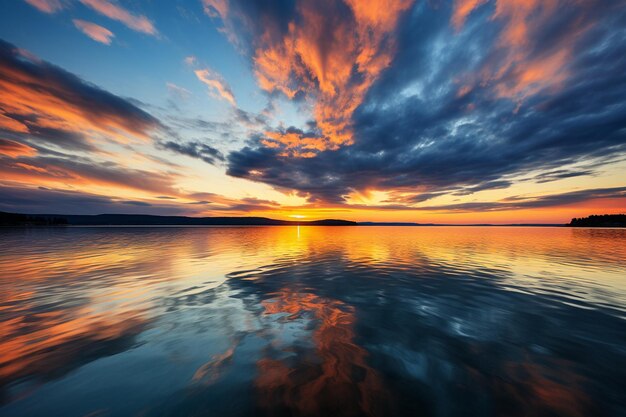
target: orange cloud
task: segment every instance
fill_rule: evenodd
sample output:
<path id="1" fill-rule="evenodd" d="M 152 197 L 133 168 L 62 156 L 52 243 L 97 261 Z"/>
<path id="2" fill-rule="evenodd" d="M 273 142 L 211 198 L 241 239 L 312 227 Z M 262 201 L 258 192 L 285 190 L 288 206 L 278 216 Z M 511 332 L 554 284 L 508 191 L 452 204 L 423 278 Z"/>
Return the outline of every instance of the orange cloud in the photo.
<path id="1" fill-rule="evenodd" d="M 85 5 L 92 8 L 99 13 L 111 19 L 119 21 L 131 29 L 136 31 L 155 36 L 158 35 L 158 31 L 150 20 L 146 17 L 142 15 L 137 16 L 130 13 L 130 12 L 118 5 L 105 0 L 79 0 Z"/>
<path id="2" fill-rule="evenodd" d="M 203 7 L 206 14 L 212 17 L 222 16 L 226 16 L 228 12 L 228 0 L 202 0 Z"/>
<path id="3" fill-rule="evenodd" d="M 210 93 L 214 96 L 228 101 L 231 105 L 236 106 L 236 101 L 231 89 L 222 77 L 214 71 L 207 69 L 201 69 L 193 71 L 200 81 L 209 87 Z"/>
<path id="4" fill-rule="evenodd" d="M 14 141 L 0 138 L 0 155 L 4 155 L 12 158 L 16 158 L 22 156 L 33 156 L 37 154 L 37 150 L 25 144 Z"/>
<path id="5" fill-rule="evenodd" d="M 400 15 L 410 7 L 414 0 L 379 0 L 367 2 L 345 0 L 350 13 L 341 8 L 346 6 L 330 0 L 313 2 L 300 1 L 297 5 L 297 16 L 288 23 L 286 32 L 282 33 L 269 22 L 264 22 L 262 33 L 258 34 L 253 53 L 253 63 L 259 86 L 267 92 L 280 92 L 292 99 L 300 93 L 305 94 L 311 101 L 313 115 L 320 133 L 313 146 L 311 138 L 303 136 L 285 135 L 275 131 L 266 143 L 277 144 L 284 149 L 283 155 L 302 156 L 328 149 L 333 150 L 353 143 L 353 134 L 351 120 L 353 113 L 362 102 L 368 90 L 391 61 L 394 53 L 394 42 L 390 35 L 395 28 Z M 209 15 L 220 15 L 229 28 L 233 26 L 228 20 L 236 17 L 225 2 L 213 0 L 205 0 L 205 9 L 209 8 Z"/>
<path id="6" fill-rule="evenodd" d="M 36 8 L 40 11 L 46 13 L 51 14 L 55 13 L 60 10 L 63 9 L 63 5 L 60 0 L 24 0 L 29 4 Z"/>
<path id="7" fill-rule="evenodd" d="M 178 179 L 178 175 L 132 169 L 110 164 L 101 166 L 94 163 L 75 162 L 63 159 L 39 157 L 41 158 L 25 158 L 7 161 L 0 165 L 0 174 L 4 180 L 55 187 L 60 186 L 65 187 L 70 186 L 77 188 L 96 186 L 126 190 L 142 191 L 157 194 L 166 194 L 176 196 L 182 194 L 174 186 L 174 182 Z M 16 158 L 24 155 L 29 149 L 13 151 L 23 153 L 12 157 Z M 4 150 L 0 142 L 0 153 L 5 154 Z"/>
<path id="8" fill-rule="evenodd" d="M 322 137 L 305 137 L 302 133 L 296 132 L 286 132 L 288 133 L 268 131 L 265 134 L 266 138 L 260 141 L 262 144 L 270 148 L 280 148 L 283 146 L 289 150 L 282 153 L 282 156 L 292 156 L 296 157 L 307 158 L 316 156 L 316 151 L 321 151 L 326 149 L 326 140 Z"/>
<path id="9" fill-rule="evenodd" d="M 452 22 L 456 30 L 460 30 L 463 25 L 469 14 L 481 5 L 487 2 L 489 0 L 455 0 L 452 18 Z"/>
<path id="10" fill-rule="evenodd" d="M 558 0 L 527 0 L 521 1 L 497 0 L 491 19 L 503 21 L 504 25 L 496 46 L 503 54 L 501 59 L 490 59 L 478 74 L 470 75 L 467 81 L 469 85 L 462 86 L 459 95 L 472 85 L 494 85 L 495 96 L 515 99 L 520 103 L 527 97 L 545 90 L 560 88 L 569 76 L 568 65 L 572 56 L 575 43 L 584 32 L 591 27 L 592 23 L 577 21 L 570 25 L 567 36 L 555 40 L 555 45 L 541 54 L 535 54 L 532 45 L 534 40 L 533 35 L 539 32 L 555 14 L 564 8 L 581 6 L 581 0 L 566 1 Z M 489 0 L 456 0 L 451 21 L 456 30 L 460 30 L 469 15 Z"/>
<path id="11" fill-rule="evenodd" d="M 73 22 L 78 29 L 82 31 L 85 35 L 98 42 L 108 45 L 110 44 L 114 35 L 112 32 L 105 28 L 96 24 L 78 19 L 73 19 Z"/>
<path id="12" fill-rule="evenodd" d="M 100 136 L 126 144 L 131 138 L 148 139 L 148 133 L 159 126 L 158 122 L 149 115 L 122 99 L 97 88 L 58 68 L 9 47 L 6 49 L 7 59 L 0 60 L 0 129 L 20 133 L 30 133 L 34 135 L 42 129 L 70 132 L 82 137 L 87 141 L 93 141 Z"/>
<path id="13" fill-rule="evenodd" d="M 28 133 L 28 127 L 23 123 L 7 116 L 2 113 L 2 109 L 0 106 L 0 129 L 16 132 L 23 133 Z"/>

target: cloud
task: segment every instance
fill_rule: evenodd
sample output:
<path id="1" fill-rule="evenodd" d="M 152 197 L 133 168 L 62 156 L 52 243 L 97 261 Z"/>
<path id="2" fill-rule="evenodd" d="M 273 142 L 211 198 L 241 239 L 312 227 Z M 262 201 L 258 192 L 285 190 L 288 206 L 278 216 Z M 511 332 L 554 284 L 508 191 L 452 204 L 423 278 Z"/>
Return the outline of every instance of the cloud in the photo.
<path id="1" fill-rule="evenodd" d="M 91 8 L 97 12 L 111 19 L 122 23 L 132 30 L 154 36 L 158 36 L 158 32 L 154 25 L 146 16 L 140 15 L 135 15 L 118 5 L 107 0 L 79 0 L 85 5 Z"/>
<path id="2" fill-rule="evenodd" d="M 22 156 L 33 156 L 37 154 L 37 150 L 32 147 L 22 143 L 16 141 L 5 139 L 0 139 L 0 155 L 9 156 L 7 157 L 16 158 Z"/>
<path id="3" fill-rule="evenodd" d="M 361 2 L 352 0 L 341 2 L 327 0 L 312 2 L 278 2 L 270 7 L 266 2 L 248 1 L 225 2 L 221 0 L 204 0 L 205 12 L 213 17 L 220 16 L 224 22 L 226 35 L 237 44 L 247 44 L 259 86 L 268 93 L 281 93 L 290 99 L 304 98 L 309 100 L 318 131 L 316 137 L 299 137 L 294 132 L 286 136 L 279 131 L 265 131 L 270 146 L 280 148 L 282 156 L 308 157 L 327 149 L 334 150 L 354 142 L 354 134 L 351 120 L 355 110 L 363 101 L 369 89 L 392 60 L 395 49 L 394 30 L 403 13 L 411 7 L 413 0 Z"/>
<path id="4" fill-rule="evenodd" d="M 27 125 L 20 121 L 14 118 L 9 117 L 1 112 L 0 114 L 0 129 L 7 131 L 17 132 L 22 133 L 28 133 L 29 130 Z"/>
<path id="5" fill-rule="evenodd" d="M 472 202 L 453 204 L 434 206 L 423 206 L 416 209 L 420 210 L 435 211 L 458 212 L 495 211 L 513 210 L 533 208 L 539 208 L 556 207 L 584 202 L 586 201 L 600 199 L 626 199 L 626 187 L 616 187 L 610 188 L 588 189 L 564 193 L 544 195 L 536 197 L 514 196 L 498 201 L 492 202 Z"/>
<path id="6" fill-rule="evenodd" d="M 626 12 L 612 3 L 596 2 L 593 10 L 576 2 L 565 2 L 558 11 L 538 19 L 543 24 L 535 24 L 530 14 L 523 17 L 528 27 L 524 33 L 523 54 L 502 76 L 492 77 L 510 59 L 506 56 L 515 46 L 506 47 L 506 42 L 512 41 L 511 26 L 514 12 L 507 9 L 495 14 L 492 2 L 484 2 L 484 6 L 472 11 L 455 28 L 453 7 L 432 8 L 426 2 L 415 6 L 415 12 L 400 20 L 393 34 L 395 49 L 394 57 L 376 79 L 350 117 L 353 144 L 315 151 L 315 158 L 284 158 L 284 148 L 273 145 L 273 138 L 261 132 L 251 136 L 248 145 L 228 155 L 228 175 L 272 185 L 281 191 L 295 191 L 313 203 L 346 204 L 351 193 L 380 189 L 389 193 L 435 196 L 445 192 L 465 194 L 490 189 L 505 189 L 515 176 L 535 176 L 587 160 L 602 164 L 626 153 L 626 77 L 624 27 Z M 558 82 L 558 88 L 551 88 L 540 82 L 518 94 L 501 94 L 505 87 L 515 90 L 521 73 L 542 59 L 556 53 L 559 48 L 567 49 L 566 76 Z M 487 67 L 490 82 L 466 83 L 468 74 L 480 74 Z M 577 170 L 571 176 L 594 175 L 594 168 Z M 303 140 L 315 133 L 318 126 L 295 135 Z M 278 132 L 289 143 L 294 129 Z M 556 79 L 552 73 L 542 71 L 550 80 Z M 464 85 L 470 86 L 459 94 Z"/>
<path id="7" fill-rule="evenodd" d="M 473 73 L 465 74 L 460 78 L 464 80 L 460 92 L 469 91 L 474 88 L 491 87 L 495 96 L 516 99 L 520 105 L 528 97 L 546 90 L 560 89 L 571 75 L 570 67 L 577 43 L 583 36 L 597 24 L 598 20 L 593 18 L 594 9 L 602 9 L 603 5 L 594 0 L 569 2 L 565 0 L 532 0 L 520 2 L 497 0 L 489 19 L 503 25 L 493 49 L 493 54 Z M 486 0 L 459 0 L 455 2 L 452 22 L 457 31 L 461 30 L 466 19 L 478 9 L 490 3 Z M 546 29 L 552 31 L 549 37 L 536 36 Z"/>
<path id="8" fill-rule="evenodd" d="M 500 189 L 504 189 L 508 188 L 513 184 L 511 181 L 503 180 L 495 180 L 491 181 L 487 181 L 483 183 L 470 187 L 466 187 L 454 192 L 453 195 L 457 196 L 461 196 L 470 195 L 477 192 L 488 190 Z"/>
<path id="9" fill-rule="evenodd" d="M 173 96 L 177 98 L 177 99 L 184 100 L 188 99 L 192 94 L 191 92 L 183 87 L 177 85 L 173 83 L 167 82 L 166 85 L 167 88 L 169 93 Z"/>
<path id="10" fill-rule="evenodd" d="M 454 0 L 454 10 L 451 19 L 452 23 L 457 31 L 459 31 L 465 22 L 469 14 L 473 12 L 477 8 L 482 5 L 489 0 Z"/>
<path id="11" fill-rule="evenodd" d="M 53 189 L 42 187 L 35 188 L 29 187 L 0 185 L 0 211 L 27 213 L 58 214 L 92 214 L 115 213 L 127 213 L 134 210 L 129 210 L 129 206 L 118 199 L 75 190 Z M 181 210 L 171 206 L 163 207 L 158 205 L 144 210 L 152 214 L 180 214 Z"/>
<path id="12" fill-rule="evenodd" d="M 15 182 L 1 181 L 0 186 L 0 211 L 24 213 L 69 214 L 137 213 L 159 215 L 183 215 L 204 216 L 229 214 L 244 214 L 253 211 L 278 210 L 280 206 L 275 201 L 253 198 L 232 199 L 217 194 L 204 192 L 181 195 L 177 197 L 167 196 L 156 196 L 151 199 L 130 199 L 59 187 L 28 186 Z M 181 196 L 184 201 L 180 201 Z"/>
<path id="13" fill-rule="evenodd" d="M 29 4 L 36 8 L 40 11 L 45 13 L 52 14 L 63 9 L 64 7 L 63 3 L 59 0 L 24 0 Z"/>
<path id="14" fill-rule="evenodd" d="M 93 23 L 78 19 L 73 19 L 74 25 L 86 35 L 92 39 L 103 44 L 110 45 L 114 34 L 110 31 L 103 27 Z"/>
<path id="15" fill-rule="evenodd" d="M 83 186 L 111 186 L 123 189 L 148 192 L 157 194 L 180 195 L 180 191 L 175 188 L 174 181 L 179 177 L 171 173 L 163 173 L 127 168 L 111 162 L 100 163 L 88 158 L 44 156 L 28 156 L 23 154 L 9 159 L 0 157 L 0 172 L 4 180 L 8 180 L 34 184 L 70 185 L 78 187 Z"/>
<path id="16" fill-rule="evenodd" d="M 209 88 L 210 94 L 215 97 L 223 99 L 229 102 L 231 105 L 236 106 L 236 101 L 231 89 L 222 77 L 214 71 L 209 69 L 198 69 L 194 71 L 197 78 Z"/>
<path id="17" fill-rule="evenodd" d="M 578 177 L 583 176 L 593 176 L 595 173 L 595 171 L 591 169 L 584 169 L 576 171 L 577 170 L 557 169 L 559 170 L 550 171 L 542 173 L 534 177 L 533 180 L 537 183 L 544 183 L 561 180 L 562 179 Z"/>
<path id="18" fill-rule="evenodd" d="M 224 161 L 225 157 L 218 149 L 197 141 L 194 142 L 180 143 L 172 141 L 160 142 L 160 146 L 171 151 L 184 155 L 199 159 L 212 165 L 214 165 L 219 161 Z"/>
<path id="19" fill-rule="evenodd" d="M 152 132 L 162 127 L 159 121 L 127 100 L 114 95 L 95 86 L 62 69 L 28 54 L 10 44 L 0 40 L 0 131 L 7 139 L 20 138 L 70 149 L 93 150 L 96 142 L 100 138 L 121 143 L 126 143 L 132 140 L 147 140 Z"/>

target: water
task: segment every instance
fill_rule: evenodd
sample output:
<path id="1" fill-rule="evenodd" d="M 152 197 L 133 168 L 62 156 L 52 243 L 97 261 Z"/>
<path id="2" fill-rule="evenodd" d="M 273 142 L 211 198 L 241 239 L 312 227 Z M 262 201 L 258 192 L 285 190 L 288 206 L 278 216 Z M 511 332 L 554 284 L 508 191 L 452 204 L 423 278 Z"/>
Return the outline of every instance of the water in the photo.
<path id="1" fill-rule="evenodd" d="M 547 228 L 417 227 L 262 227 L 164 228 L 79 228 L 0 230 L 0 416 L 239 416 L 244 415 L 301 416 L 626 416 L 626 230 Z"/>

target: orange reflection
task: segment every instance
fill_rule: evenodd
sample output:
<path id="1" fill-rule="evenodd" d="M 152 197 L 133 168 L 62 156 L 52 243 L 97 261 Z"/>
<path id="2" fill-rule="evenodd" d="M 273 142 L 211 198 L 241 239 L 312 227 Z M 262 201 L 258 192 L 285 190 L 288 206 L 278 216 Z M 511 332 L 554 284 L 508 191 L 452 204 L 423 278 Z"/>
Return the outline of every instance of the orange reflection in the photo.
<path id="1" fill-rule="evenodd" d="M 228 350 L 221 354 L 214 355 L 211 360 L 200 367 L 193 375 L 192 379 L 195 383 L 201 381 L 209 385 L 217 381 L 221 375 L 223 368 L 231 362 L 236 348 L 239 342 L 232 344 Z"/>
<path id="2" fill-rule="evenodd" d="M 496 407 L 500 404 L 516 403 L 516 410 L 499 410 L 498 414 L 504 414 L 512 416 L 538 416 L 547 414 L 572 417 L 594 415 L 590 399 L 581 388 L 583 380 L 580 375 L 570 370 L 571 365 L 565 361 L 560 360 L 547 366 L 532 362 L 528 359 L 521 362 L 505 362 L 502 371 L 505 378 L 496 378 L 479 372 L 474 369 L 470 369 L 470 373 L 481 385 L 486 384 L 490 387 L 490 394 L 494 396 Z"/>
<path id="3" fill-rule="evenodd" d="M 139 314 L 130 312 L 115 314 L 94 312 L 85 307 L 22 315 L 0 322 L 0 381 L 12 381 L 27 377 L 37 377 L 45 379 L 55 374 L 60 374 L 79 366 L 91 356 L 107 355 L 106 351 L 116 352 L 115 344 L 131 344 L 131 339 L 143 330 L 147 321 Z M 13 302 L 13 300 L 3 300 L 3 304 Z"/>
<path id="4" fill-rule="evenodd" d="M 260 374 L 255 383 L 259 393 L 260 403 L 263 408 L 276 411 L 286 408 L 299 415 L 322 415 L 326 413 L 338 413 L 342 415 L 382 415 L 383 404 L 388 396 L 377 373 L 367 363 L 368 352 L 354 342 L 355 333 L 353 328 L 355 320 L 353 308 L 339 301 L 321 297 L 308 293 L 301 293 L 287 288 L 282 290 L 273 298 L 262 303 L 266 314 L 288 314 L 287 320 L 293 320 L 309 313 L 318 324 L 313 333 L 313 341 L 317 358 L 322 363 L 318 366 L 290 367 L 287 363 L 277 359 L 263 358 L 257 362 Z M 355 380 L 355 373 L 361 373 L 361 377 Z"/>
<path id="5" fill-rule="evenodd" d="M 436 268 L 446 271 L 473 270 L 499 271 L 498 286 L 541 292 L 566 284 L 575 297 L 559 294 L 564 303 L 588 302 L 600 306 L 624 306 L 623 260 L 626 256 L 625 234 L 618 230 L 591 230 L 559 228 L 365 227 L 302 227 L 122 229 L 72 230 L 37 231 L 42 239 L 32 239 L 26 230 L 21 245 L 4 245 L 0 253 L 0 312 L 7 319 L 0 323 L 0 385 L 20 379 L 51 377 L 83 365 L 86 361 L 132 344 L 132 338 L 166 307 L 180 307 L 162 300 L 202 293 L 221 284 L 225 279 L 255 281 L 255 274 L 270 271 L 270 278 L 280 281 L 271 271 L 286 271 L 311 259 L 344 272 L 345 265 L 363 268 L 364 273 L 407 271 L 412 275 Z M 383 414 L 392 403 L 379 375 L 368 363 L 368 352 L 357 343 L 355 307 L 331 297 L 316 295 L 315 288 L 297 288 L 281 282 L 278 292 L 263 293 L 262 316 L 257 322 L 259 309 L 242 311 L 254 324 L 243 324 L 241 334 L 255 333 L 257 339 L 270 339 L 270 346 L 256 358 L 259 375 L 255 382 L 262 408 L 278 412 L 286 407 L 302 414 Z M 574 389 L 579 382 L 564 364 L 545 369 L 512 364 L 507 372 L 516 383 L 497 388 L 507 398 L 518 394 L 521 403 L 532 400 L 533 410 L 549 407 L 554 413 L 577 415 L 572 410 L 585 408 L 585 400 Z M 215 382 L 236 359 L 235 353 L 244 336 L 195 372 L 194 381 Z M 290 336 L 289 331 L 272 334 L 278 322 L 299 327 L 298 342 L 311 340 L 311 349 L 301 349 L 282 336 Z M 81 305 L 68 307 L 74 299 Z M 58 237 L 71 232 L 71 239 Z M 261 321 L 261 331 L 254 327 Z"/>

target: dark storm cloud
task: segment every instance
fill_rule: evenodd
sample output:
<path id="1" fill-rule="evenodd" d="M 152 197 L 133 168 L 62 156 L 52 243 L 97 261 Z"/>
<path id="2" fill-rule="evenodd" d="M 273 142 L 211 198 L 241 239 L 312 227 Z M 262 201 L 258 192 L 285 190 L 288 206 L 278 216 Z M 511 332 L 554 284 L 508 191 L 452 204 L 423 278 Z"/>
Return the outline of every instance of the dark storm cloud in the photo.
<path id="1" fill-rule="evenodd" d="M 203 160 L 205 162 L 214 165 L 219 161 L 224 161 L 225 159 L 224 155 L 217 149 L 201 142 L 197 141 L 182 143 L 171 141 L 168 141 L 158 144 L 162 147 L 171 151 L 184 155 Z"/>
<path id="2" fill-rule="evenodd" d="M 397 30 L 397 48 L 393 61 L 373 86 L 353 116 L 354 144 L 320 152 L 313 158 L 292 158 L 281 156 L 281 151 L 263 145 L 260 138 L 253 137 L 250 145 L 228 155 L 228 175 L 266 183 L 280 189 L 297 191 L 314 202 L 344 203 L 344 196 L 355 190 L 377 189 L 432 193 L 450 191 L 462 194 L 507 187 L 514 175 L 545 175 L 539 181 L 595 174 L 595 169 L 558 173 L 564 165 L 587 159 L 607 161 L 626 152 L 626 20 L 626 9 L 615 2 L 591 2 L 593 7 L 570 4 L 539 24 L 529 24 L 527 38 L 521 44 L 503 45 L 513 20 L 509 18 L 493 18 L 493 3 L 488 2 L 469 16 L 458 32 L 451 23 L 452 10 L 419 2 Z"/>
<path id="3" fill-rule="evenodd" d="M 31 145 L 45 143 L 68 149 L 83 151 L 94 151 L 95 147 L 88 137 L 95 135 L 101 135 L 114 140 L 120 140 L 120 131 L 128 135 L 145 138 L 154 129 L 161 128 L 159 121 L 126 99 L 117 96 L 95 86 L 70 73 L 8 43 L 0 40 L 0 122 L 0 132 L 7 138 L 28 140 Z"/>

